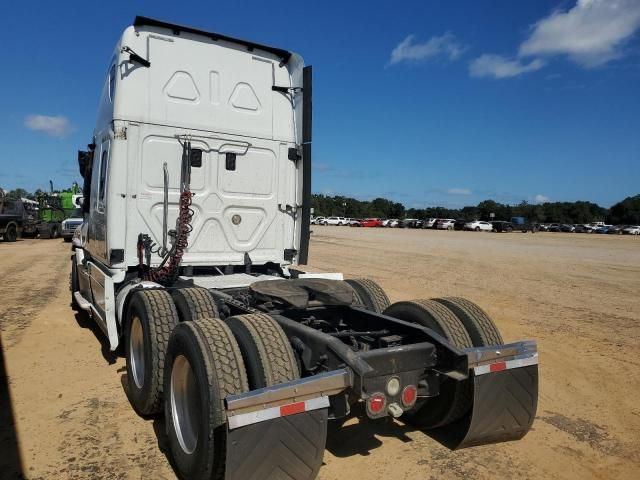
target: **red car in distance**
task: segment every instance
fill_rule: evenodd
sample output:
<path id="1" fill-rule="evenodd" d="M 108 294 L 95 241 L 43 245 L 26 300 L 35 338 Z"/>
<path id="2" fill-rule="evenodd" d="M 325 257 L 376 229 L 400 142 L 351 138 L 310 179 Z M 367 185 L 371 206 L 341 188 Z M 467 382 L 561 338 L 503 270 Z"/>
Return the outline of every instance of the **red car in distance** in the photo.
<path id="1" fill-rule="evenodd" d="M 360 221 L 360 226 L 363 227 L 382 227 L 382 222 L 380 219 L 374 218 L 368 218 L 370 219 L 365 219 Z"/>

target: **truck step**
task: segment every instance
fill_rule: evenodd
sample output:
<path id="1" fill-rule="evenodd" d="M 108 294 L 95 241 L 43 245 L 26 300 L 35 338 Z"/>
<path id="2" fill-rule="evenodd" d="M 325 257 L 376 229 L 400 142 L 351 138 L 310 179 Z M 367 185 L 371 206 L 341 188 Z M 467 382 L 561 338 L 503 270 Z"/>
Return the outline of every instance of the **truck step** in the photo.
<path id="1" fill-rule="evenodd" d="M 74 298 L 77 304 L 80 308 L 84 310 L 89 311 L 91 310 L 91 303 L 84 298 L 79 291 L 77 291 L 73 293 Z"/>

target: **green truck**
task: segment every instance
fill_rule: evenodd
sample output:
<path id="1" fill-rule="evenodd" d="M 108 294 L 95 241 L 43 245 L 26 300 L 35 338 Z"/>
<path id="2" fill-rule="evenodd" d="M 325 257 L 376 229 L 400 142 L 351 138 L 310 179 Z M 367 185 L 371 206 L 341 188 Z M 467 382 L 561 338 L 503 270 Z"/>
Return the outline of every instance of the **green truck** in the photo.
<path id="1" fill-rule="evenodd" d="M 78 208 L 77 199 L 83 196 L 77 184 L 74 183 L 72 188 L 58 193 L 49 193 L 41 195 L 37 198 L 38 203 L 37 214 L 31 221 L 25 221 L 22 230 L 22 236 L 34 238 L 38 235 L 42 238 L 59 238 L 63 233 L 63 227 L 62 223 L 65 219 L 73 217 L 76 213 Z"/>

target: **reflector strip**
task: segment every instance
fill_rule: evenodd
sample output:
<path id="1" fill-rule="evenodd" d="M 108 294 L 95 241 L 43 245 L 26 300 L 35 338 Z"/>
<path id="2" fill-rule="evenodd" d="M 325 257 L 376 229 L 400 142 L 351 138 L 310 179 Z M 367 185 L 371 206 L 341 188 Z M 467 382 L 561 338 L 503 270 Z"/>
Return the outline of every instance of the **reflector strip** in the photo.
<path id="1" fill-rule="evenodd" d="M 507 369 L 506 362 L 498 362 L 500 363 L 496 363 L 490 364 L 490 372 L 495 372 L 505 370 Z"/>
<path id="2" fill-rule="evenodd" d="M 477 376 L 515 368 L 519 368 L 538 364 L 538 354 L 536 353 L 533 355 L 528 357 L 511 360 L 504 362 L 502 361 L 474 367 L 474 374 Z"/>
<path id="3" fill-rule="evenodd" d="M 293 404 L 282 406 L 280 408 L 280 416 L 285 416 L 305 412 L 305 402 L 299 402 Z"/>
<path id="4" fill-rule="evenodd" d="M 321 396 L 301 402 L 297 402 L 285 405 L 267 408 L 247 413 L 235 415 L 229 415 L 228 420 L 229 430 L 277 418 L 324 408 L 329 406 L 329 396 Z"/>

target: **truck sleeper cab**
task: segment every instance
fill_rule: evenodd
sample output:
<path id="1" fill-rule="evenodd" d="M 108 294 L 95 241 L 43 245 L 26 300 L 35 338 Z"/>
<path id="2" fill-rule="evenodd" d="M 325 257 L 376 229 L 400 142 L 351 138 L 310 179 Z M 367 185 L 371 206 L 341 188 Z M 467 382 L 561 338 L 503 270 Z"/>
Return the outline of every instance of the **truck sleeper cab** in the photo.
<path id="1" fill-rule="evenodd" d="M 391 303 L 379 285 L 368 279 L 343 279 L 342 274 L 310 274 L 297 267 L 308 260 L 311 171 L 311 70 L 296 53 L 239 39 L 138 16 L 117 43 L 104 84 L 95 131 L 87 151 L 79 152 L 78 161 L 84 184 L 85 239 L 72 253 L 72 302 L 92 316 L 108 338 L 112 350 L 124 345 L 129 401 L 144 416 L 164 412 L 173 466 L 182 478 L 261 479 L 278 470 L 295 479 L 315 478 L 321 465 L 329 420 L 342 418 L 361 407 L 371 419 L 392 415 L 430 430 L 448 429 L 451 448 L 522 438 L 532 425 L 537 403 L 537 351 L 534 341 L 505 344 L 493 322 L 473 303 L 456 297 Z"/>

